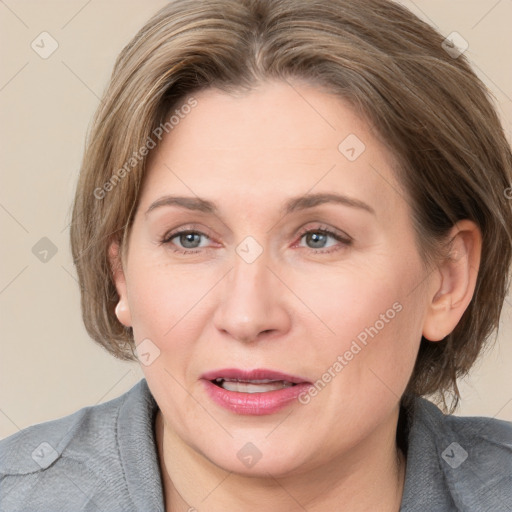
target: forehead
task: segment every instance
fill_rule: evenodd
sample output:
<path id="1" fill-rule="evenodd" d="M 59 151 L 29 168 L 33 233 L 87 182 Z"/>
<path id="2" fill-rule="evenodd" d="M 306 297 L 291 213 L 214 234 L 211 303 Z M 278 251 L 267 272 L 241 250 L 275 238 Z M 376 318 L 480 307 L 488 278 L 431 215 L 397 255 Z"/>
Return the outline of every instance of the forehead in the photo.
<path id="1" fill-rule="evenodd" d="M 355 132 L 365 132 L 370 129 L 345 100 L 309 84 L 278 81 L 261 83 L 249 92 L 227 93 L 214 88 L 206 89 L 194 95 L 198 105 L 172 129 L 173 137 L 166 137 L 163 146 L 172 147 L 179 144 L 184 149 L 200 146 L 203 151 L 225 150 L 254 152 L 264 144 L 266 148 L 285 153 L 294 150 L 337 149 L 337 143 L 344 130 Z"/>
<path id="2" fill-rule="evenodd" d="M 399 187 L 395 177 L 393 156 L 379 140 L 370 127 L 345 101 L 310 85 L 282 82 L 263 83 L 249 93 L 230 94 L 211 88 L 194 95 L 197 104 L 178 120 L 151 156 L 143 191 L 143 200 L 154 200 L 159 191 L 165 193 L 167 187 L 175 192 L 212 198 L 226 197 L 226 190 L 236 190 L 242 202 L 252 199 L 269 203 L 275 198 L 303 194 L 307 192 L 325 192 L 335 190 L 378 204 L 390 206 L 400 198 Z"/>

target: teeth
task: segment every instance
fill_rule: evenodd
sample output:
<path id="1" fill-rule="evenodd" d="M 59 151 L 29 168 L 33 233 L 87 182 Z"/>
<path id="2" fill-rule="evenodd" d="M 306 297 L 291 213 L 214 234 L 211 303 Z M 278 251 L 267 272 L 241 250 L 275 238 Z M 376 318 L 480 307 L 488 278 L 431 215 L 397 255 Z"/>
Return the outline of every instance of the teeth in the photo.
<path id="1" fill-rule="evenodd" d="M 231 379 L 227 380 L 221 379 L 216 379 L 216 382 L 219 382 L 222 388 L 232 392 L 255 393 L 259 393 L 279 390 L 293 386 L 292 382 L 282 381 L 260 380 L 256 380 L 248 382 L 243 382 Z"/>
<path id="2" fill-rule="evenodd" d="M 224 378 L 218 378 L 214 380 L 219 384 L 224 381 L 231 382 L 243 382 L 255 384 L 261 384 L 277 382 L 285 382 L 283 381 L 277 381 L 269 379 L 257 380 L 247 380 Z"/>

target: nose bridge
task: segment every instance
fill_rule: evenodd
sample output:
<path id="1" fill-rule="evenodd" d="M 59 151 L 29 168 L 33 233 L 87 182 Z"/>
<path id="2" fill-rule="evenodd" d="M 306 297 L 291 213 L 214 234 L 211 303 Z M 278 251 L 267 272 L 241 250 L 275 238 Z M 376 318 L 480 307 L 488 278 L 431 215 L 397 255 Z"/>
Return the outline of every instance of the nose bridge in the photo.
<path id="1" fill-rule="evenodd" d="M 252 237 L 248 237 L 236 247 L 233 257 L 233 268 L 228 274 L 221 290 L 221 295 L 215 316 L 215 322 L 217 329 L 229 334 L 236 339 L 244 341 L 253 341 L 262 332 L 287 329 L 289 318 L 283 306 L 282 299 L 279 295 L 278 284 L 276 278 L 268 267 L 269 261 L 268 253 Z"/>

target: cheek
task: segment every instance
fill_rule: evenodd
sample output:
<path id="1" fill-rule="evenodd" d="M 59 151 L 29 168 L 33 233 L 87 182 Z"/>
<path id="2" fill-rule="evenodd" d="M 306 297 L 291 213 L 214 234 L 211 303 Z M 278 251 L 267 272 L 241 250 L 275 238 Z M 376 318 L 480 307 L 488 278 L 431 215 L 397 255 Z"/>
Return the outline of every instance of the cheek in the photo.
<path id="1" fill-rule="evenodd" d="M 346 341 L 357 337 L 364 341 L 365 333 L 370 327 L 373 333 L 375 323 L 378 331 L 383 330 L 398 314 L 402 297 L 400 286 L 389 277 L 391 273 L 386 269 L 357 268 L 353 267 L 331 272 L 320 270 L 316 275 L 313 271 L 305 278 L 297 279 L 294 284 L 294 291 L 307 307 L 310 318 L 314 321 L 316 315 L 319 328 L 333 338 Z"/>
<path id="2" fill-rule="evenodd" d="M 175 268 L 157 261 L 152 262 L 150 258 L 144 258 L 134 255 L 132 262 L 132 269 L 137 269 L 129 275 L 128 298 L 136 342 L 142 337 L 152 337 L 163 343 L 172 336 L 173 332 L 178 328 L 190 327 L 187 318 L 204 295 L 211 286 L 203 280 L 198 279 L 192 270 L 186 270 L 182 268 Z"/>
<path id="3" fill-rule="evenodd" d="M 421 338 L 422 312 L 421 296 L 411 291 L 420 278 L 420 268 L 401 269 L 398 265 L 385 268 L 374 266 L 334 275 L 329 279 L 305 279 L 298 291 L 308 298 L 308 305 L 321 321 L 315 320 L 324 336 L 319 336 L 313 354 L 319 377 L 325 372 L 344 374 L 344 378 L 336 379 L 338 386 L 354 386 L 353 393 L 374 387 L 383 389 L 387 386 L 399 395 L 410 377 Z M 318 286 L 311 286 L 312 281 Z"/>

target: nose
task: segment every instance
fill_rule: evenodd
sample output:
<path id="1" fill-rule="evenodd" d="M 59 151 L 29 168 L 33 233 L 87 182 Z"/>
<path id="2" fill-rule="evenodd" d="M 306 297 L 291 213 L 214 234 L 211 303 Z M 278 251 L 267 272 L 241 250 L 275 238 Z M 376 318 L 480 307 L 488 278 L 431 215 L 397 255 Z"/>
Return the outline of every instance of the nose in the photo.
<path id="1" fill-rule="evenodd" d="M 287 300 L 286 288 L 275 274 L 275 270 L 269 268 L 265 251 L 255 261 L 248 263 L 235 252 L 234 259 L 234 266 L 221 284 L 218 306 L 214 315 L 214 325 L 222 332 L 239 341 L 250 342 L 286 333 L 290 329 L 291 321 Z"/>

